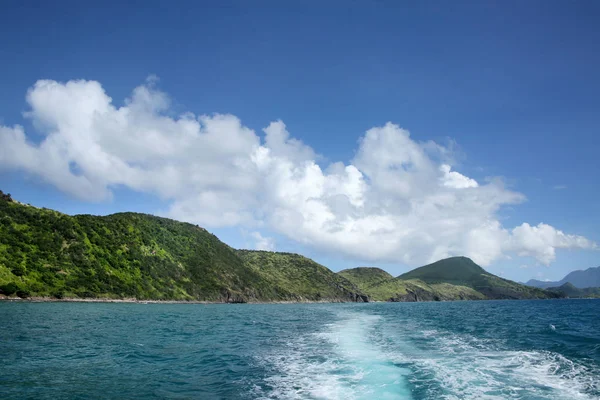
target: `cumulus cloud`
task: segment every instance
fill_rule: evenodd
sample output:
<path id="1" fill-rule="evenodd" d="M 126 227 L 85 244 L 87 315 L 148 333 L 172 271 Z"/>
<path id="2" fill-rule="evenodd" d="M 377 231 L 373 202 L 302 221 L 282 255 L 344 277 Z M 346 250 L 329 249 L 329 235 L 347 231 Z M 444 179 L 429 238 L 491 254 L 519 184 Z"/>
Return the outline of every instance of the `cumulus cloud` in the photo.
<path id="1" fill-rule="evenodd" d="M 259 231 L 253 231 L 250 235 L 254 241 L 254 247 L 256 250 L 275 251 L 275 243 L 274 239 L 269 237 L 264 237 Z"/>
<path id="2" fill-rule="evenodd" d="M 513 229 L 507 249 L 516 252 L 521 256 L 532 256 L 544 264 L 550 264 L 555 258 L 556 249 L 585 248 L 597 248 L 596 244 L 582 236 L 566 234 L 547 224 L 541 223 L 536 226 L 530 226 L 527 222 Z"/>
<path id="3" fill-rule="evenodd" d="M 25 114 L 44 137 L 34 144 L 21 126 L 0 126 L 0 167 L 18 169 L 40 177 L 61 190 L 84 200 L 103 201 L 111 198 L 113 189 L 120 186 L 157 195 L 169 204 L 166 214 L 174 218 L 212 227 L 235 226 L 251 229 L 264 228 L 318 249 L 375 262 L 399 262 L 416 265 L 454 255 L 468 255 L 484 266 L 511 254 L 533 257 L 544 264 L 554 260 L 556 249 L 587 249 L 597 247 L 592 241 L 580 236 L 566 234 L 548 225 L 531 226 L 525 223 L 512 229 L 503 227 L 498 218 L 501 207 L 525 201 L 524 196 L 507 188 L 501 179 L 492 179 L 483 183 L 457 172 L 453 164 L 453 146 L 414 141 L 408 131 L 392 123 L 370 129 L 361 137 L 354 160 L 320 164 L 321 157 L 310 147 L 292 136 L 282 121 L 271 122 L 260 135 L 247 127 L 235 116 L 226 114 L 198 115 L 187 113 L 174 117 L 171 113 L 169 97 L 155 87 L 157 79 L 153 78 L 135 89 L 122 107 L 117 107 L 98 82 L 80 80 L 63 83 L 47 80 L 38 81 L 26 94 L 31 110 Z M 251 235 L 258 248 L 273 249 L 274 241 L 255 230 Z"/>

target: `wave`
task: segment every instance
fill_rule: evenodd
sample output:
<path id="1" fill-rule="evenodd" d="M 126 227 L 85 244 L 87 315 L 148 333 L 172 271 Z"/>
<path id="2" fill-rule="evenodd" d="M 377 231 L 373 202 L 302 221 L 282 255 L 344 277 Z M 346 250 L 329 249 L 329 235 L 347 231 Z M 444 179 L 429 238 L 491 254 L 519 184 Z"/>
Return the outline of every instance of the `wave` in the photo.
<path id="1" fill-rule="evenodd" d="M 264 380 L 265 386 L 256 387 L 252 397 L 267 399 L 441 399 L 449 400 L 468 399 L 570 399 L 597 399 L 600 389 L 597 378 L 600 374 L 597 366 L 575 362 L 560 354 L 548 351 L 526 351 L 510 349 L 506 340 L 485 339 L 440 329 L 428 329 L 414 320 L 399 321 L 393 318 L 358 312 L 339 312 L 334 322 L 323 326 L 321 331 L 307 334 L 288 340 L 283 347 L 260 356 L 260 361 L 269 372 Z"/>
<path id="2" fill-rule="evenodd" d="M 415 391 L 423 398 L 435 398 L 451 400 L 464 399 L 563 399 L 597 399 L 600 391 L 597 380 L 600 371 L 594 367 L 574 362 L 560 354 L 548 351 L 520 351 L 503 348 L 504 341 L 478 338 L 467 335 L 458 335 L 444 330 L 424 330 L 407 341 L 396 339 L 394 345 L 388 351 L 396 355 L 396 361 L 406 363 L 413 373 L 408 379 Z M 414 341 L 422 343 L 420 347 L 412 347 Z M 404 348 L 404 352 L 397 352 L 398 348 Z"/>
<path id="3" fill-rule="evenodd" d="M 274 373 L 265 379 L 270 390 L 266 393 L 257 387 L 256 397 L 278 399 L 339 399 L 350 400 L 373 399 L 412 399 L 405 377 L 410 371 L 397 366 L 389 356 L 373 343 L 372 337 L 374 328 L 381 317 L 359 313 L 341 313 L 336 322 L 326 325 L 323 331 L 299 337 L 287 343 L 285 351 L 279 351 L 263 356 L 262 361 L 270 364 Z"/>

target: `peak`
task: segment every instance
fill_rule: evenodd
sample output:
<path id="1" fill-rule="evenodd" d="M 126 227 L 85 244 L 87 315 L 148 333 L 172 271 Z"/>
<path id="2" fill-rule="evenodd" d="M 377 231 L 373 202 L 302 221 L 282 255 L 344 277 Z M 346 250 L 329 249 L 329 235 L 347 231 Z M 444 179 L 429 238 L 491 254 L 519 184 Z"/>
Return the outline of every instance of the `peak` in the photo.
<path id="1" fill-rule="evenodd" d="M 430 264 L 417 268 L 400 276 L 401 279 L 420 279 L 428 282 L 465 282 L 474 279 L 478 279 L 482 275 L 491 275 L 469 258 L 462 256 L 457 257 L 452 257 L 440 260 Z"/>
<path id="2" fill-rule="evenodd" d="M 386 272 L 382 269 L 377 267 L 359 266 L 354 268 L 346 269 L 344 271 L 358 270 L 365 271 L 377 271 Z"/>
<path id="3" fill-rule="evenodd" d="M 573 283 L 568 282 L 564 283 L 564 284 L 559 287 L 561 288 L 577 288 L 572 284 Z"/>
<path id="4" fill-rule="evenodd" d="M 468 257 L 464 256 L 455 256 L 453 257 L 445 258 L 426 265 L 420 268 L 431 266 L 435 266 L 442 265 L 446 264 L 451 265 L 456 268 L 465 267 L 473 267 L 482 268 Z"/>
<path id="5" fill-rule="evenodd" d="M 452 256 L 454 257 L 450 257 L 443 259 L 439 260 L 438 262 L 454 260 L 460 260 L 469 262 L 475 264 L 475 263 L 471 258 L 464 256 Z"/>
<path id="6" fill-rule="evenodd" d="M 376 267 L 372 267 L 360 266 L 362 267 L 358 267 L 346 269 L 339 271 L 339 273 L 348 273 L 352 274 L 356 273 L 361 274 L 373 274 L 388 275 L 392 277 L 388 272 L 380 268 Z"/>

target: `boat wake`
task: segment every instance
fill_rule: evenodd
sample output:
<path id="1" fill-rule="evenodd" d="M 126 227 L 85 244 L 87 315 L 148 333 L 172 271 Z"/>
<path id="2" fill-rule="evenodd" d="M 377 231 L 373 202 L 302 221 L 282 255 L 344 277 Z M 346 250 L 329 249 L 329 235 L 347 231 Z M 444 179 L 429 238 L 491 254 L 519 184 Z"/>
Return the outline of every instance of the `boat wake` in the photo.
<path id="1" fill-rule="evenodd" d="M 262 393 L 257 397 L 279 399 L 341 399 L 350 400 L 373 399 L 412 399 L 404 376 L 411 372 L 396 365 L 390 357 L 374 344 L 373 337 L 375 328 L 382 318 L 378 316 L 350 312 L 340 314 L 337 321 L 326 326 L 324 331 L 301 337 L 289 342 L 285 351 L 266 355 L 263 360 L 271 365 L 274 374 L 265 379 L 271 390 L 267 393 Z"/>
<path id="2" fill-rule="evenodd" d="M 500 342 L 433 329 L 427 330 L 408 321 L 402 326 L 397 323 L 388 324 L 384 317 L 357 312 L 341 312 L 333 323 L 324 326 L 322 331 L 296 337 L 286 342 L 285 346 L 260 357 L 260 361 L 269 372 L 262 387 L 257 387 L 253 397 L 268 399 L 445 399 L 449 400 L 468 399 L 595 399 L 600 391 L 597 380 L 600 372 L 595 368 L 576 363 L 557 353 L 545 351 L 519 351 L 503 349 Z"/>
<path id="3" fill-rule="evenodd" d="M 387 344 L 388 351 L 396 356 L 395 362 L 405 364 L 412 372 L 408 378 L 410 384 L 418 398 L 455 400 L 462 399 L 562 399 L 597 399 L 600 389 L 597 379 L 600 372 L 595 368 L 574 362 L 558 353 L 546 351 L 519 351 L 504 349 L 501 343 L 465 335 L 458 335 L 438 330 L 421 331 L 408 340 L 401 335 L 392 336 L 391 344 Z"/>

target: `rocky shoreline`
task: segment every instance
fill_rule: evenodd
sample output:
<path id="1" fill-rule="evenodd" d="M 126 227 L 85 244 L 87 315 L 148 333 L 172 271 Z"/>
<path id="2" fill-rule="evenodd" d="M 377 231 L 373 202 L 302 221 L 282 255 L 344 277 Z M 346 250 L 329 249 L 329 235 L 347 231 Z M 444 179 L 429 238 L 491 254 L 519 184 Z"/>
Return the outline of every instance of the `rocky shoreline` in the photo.
<path id="1" fill-rule="evenodd" d="M 145 304 L 294 304 L 341 303 L 353 303 L 353 301 L 342 301 L 337 299 L 327 300 L 317 300 L 319 301 L 309 300 L 279 301 L 259 301 L 239 302 L 188 300 L 142 300 L 134 298 L 113 299 L 107 298 L 62 298 L 62 299 L 47 297 L 31 297 L 27 298 L 11 297 L 0 295 L 0 302 L 28 302 L 32 303 L 53 302 L 84 303 L 122 303 Z"/>

